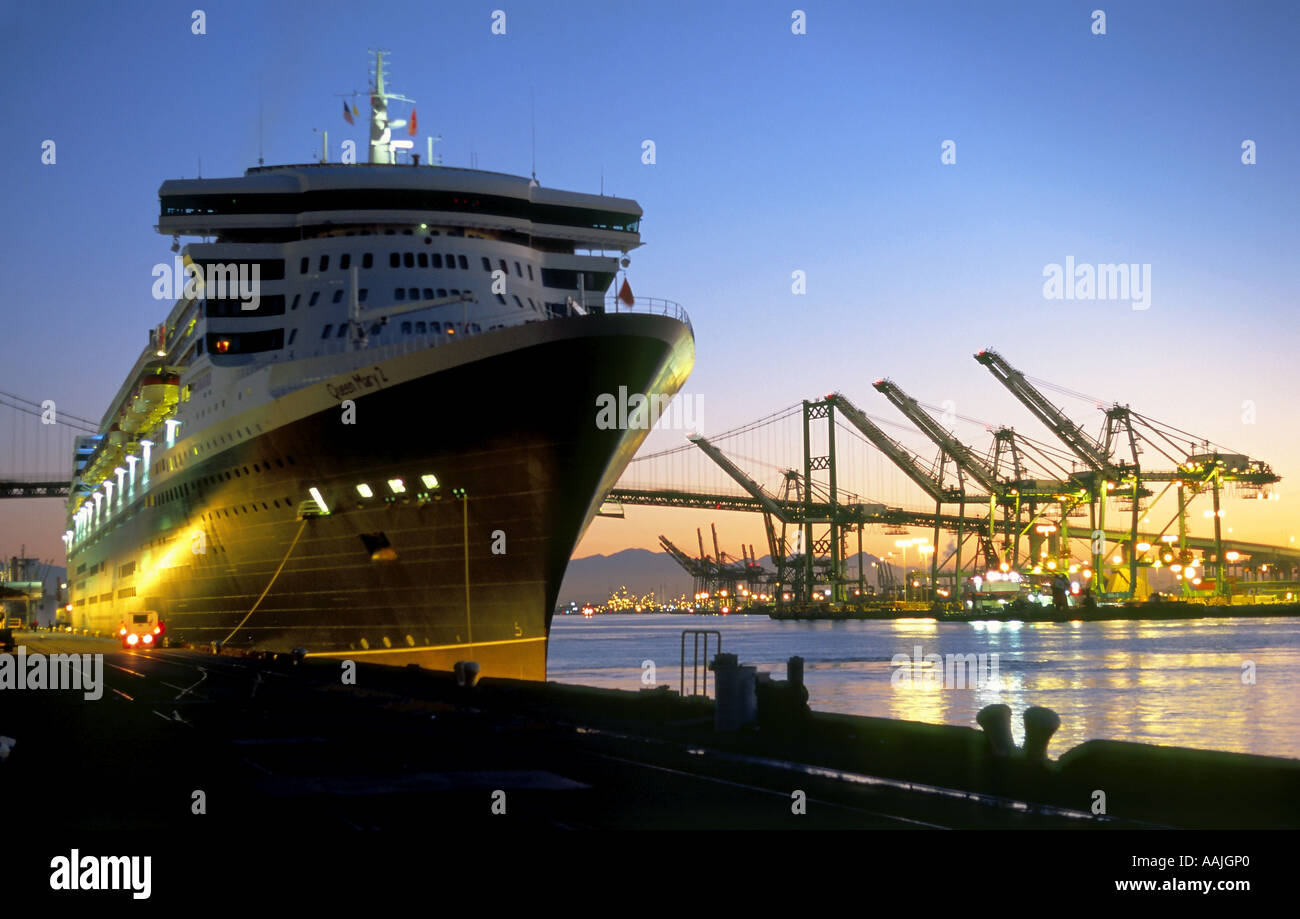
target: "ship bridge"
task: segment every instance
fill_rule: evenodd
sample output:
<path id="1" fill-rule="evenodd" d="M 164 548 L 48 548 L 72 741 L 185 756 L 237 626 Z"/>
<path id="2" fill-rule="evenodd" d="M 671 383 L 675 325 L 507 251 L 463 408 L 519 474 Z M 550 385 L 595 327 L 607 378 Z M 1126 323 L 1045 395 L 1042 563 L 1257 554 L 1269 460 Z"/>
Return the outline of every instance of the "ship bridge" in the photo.
<path id="1" fill-rule="evenodd" d="M 324 235 L 351 227 L 382 225 L 444 225 L 517 234 L 554 247 L 628 251 L 641 245 L 639 231 L 642 209 L 634 200 L 545 188 L 524 177 L 476 170 L 401 164 L 308 164 L 250 169 L 243 178 L 167 180 L 161 187 L 158 232 L 166 235 L 215 236 L 224 239 L 298 239 L 305 235 Z"/>

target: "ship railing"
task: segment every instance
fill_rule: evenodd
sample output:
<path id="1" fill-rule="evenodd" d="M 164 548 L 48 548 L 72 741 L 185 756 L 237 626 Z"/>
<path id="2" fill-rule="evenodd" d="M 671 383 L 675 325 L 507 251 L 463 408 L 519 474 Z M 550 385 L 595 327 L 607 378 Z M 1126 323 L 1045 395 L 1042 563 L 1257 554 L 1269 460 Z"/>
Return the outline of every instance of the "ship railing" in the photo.
<path id="1" fill-rule="evenodd" d="M 538 312 L 520 323 L 518 311 L 504 311 L 488 315 L 474 314 L 469 321 L 444 319 L 428 321 L 439 326 L 438 330 L 420 334 L 403 333 L 400 340 L 387 344 L 370 344 L 358 350 L 348 338 L 328 340 L 298 358 L 283 357 L 284 362 L 349 353 L 364 356 L 365 363 L 392 358 L 426 350 L 431 347 L 528 323 L 583 317 L 573 313 Z M 588 304 L 586 316 L 633 313 L 668 316 L 684 323 L 693 330 L 687 311 L 677 302 L 660 298 L 638 297 L 632 307 L 615 297 L 609 297 L 601 308 Z M 331 369 L 318 377 L 297 379 L 291 387 L 280 387 L 284 392 L 331 377 L 337 373 L 337 369 Z M 278 351 L 270 354 L 269 359 L 248 365 L 243 371 L 249 375 L 268 364 L 282 362 L 282 355 Z M 457 330 L 450 334 L 444 329 L 448 323 Z"/>
<path id="2" fill-rule="evenodd" d="M 661 298 L 647 297 L 636 297 L 631 307 L 617 296 L 605 297 L 603 309 L 605 313 L 639 313 L 668 316 L 679 320 L 691 327 L 690 319 L 686 310 L 677 302 Z"/>

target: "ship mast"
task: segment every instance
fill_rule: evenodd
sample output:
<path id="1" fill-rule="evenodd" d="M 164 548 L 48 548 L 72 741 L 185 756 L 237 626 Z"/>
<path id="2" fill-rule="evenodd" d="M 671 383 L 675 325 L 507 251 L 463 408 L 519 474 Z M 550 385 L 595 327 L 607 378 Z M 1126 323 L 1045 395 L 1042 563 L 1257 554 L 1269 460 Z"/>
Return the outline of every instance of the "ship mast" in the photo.
<path id="1" fill-rule="evenodd" d="M 406 119 L 388 120 L 388 101 L 393 100 L 414 104 L 415 100 L 386 91 L 384 77 L 384 57 L 389 51 L 372 49 L 375 56 L 374 80 L 370 94 L 371 119 L 369 163 L 374 164 L 393 164 L 396 160 L 396 150 L 413 148 L 413 140 L 391 140 L 391 129 L 405 127 L 407 123 Z"/>

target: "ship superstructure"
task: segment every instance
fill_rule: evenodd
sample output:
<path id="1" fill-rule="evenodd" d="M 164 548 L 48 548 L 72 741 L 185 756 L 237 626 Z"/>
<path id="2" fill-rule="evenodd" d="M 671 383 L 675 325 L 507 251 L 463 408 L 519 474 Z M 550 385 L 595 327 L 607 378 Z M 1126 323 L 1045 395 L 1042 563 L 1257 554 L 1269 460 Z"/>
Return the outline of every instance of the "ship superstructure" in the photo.
<path id="1" fill-rule="evenodd" d="M 155 328 L 93 436 L 79 441 L 66 536 L 73 623 L 110 633 L 127 616 L 148 609 L 165 619 L 171 640 L 352 656 L 446 668 L 458 660 L 475 660 L 486 673 L 542 679 L 550 614 L 568 556 L 647 430 L 606 430 L 595 424 L 597 399 L 622 387 L 651 396 L 676 393 L 693 364 L 693 337 L 685 312 L 668 301 L 622 302 L 607 295 L 628 252 L 640 245 L 641 208 L 632 200 L 548 189 L 529 178 L 401 160 L 390 122 L 381 54 L 372 86 L 370 163 L 254 167 L 240 178 L 169 180 L 161 185 L 158 233 L 175 238 L 173 263 L 155 272 L 155 290 L 179 293 L 166 319 Z"/>

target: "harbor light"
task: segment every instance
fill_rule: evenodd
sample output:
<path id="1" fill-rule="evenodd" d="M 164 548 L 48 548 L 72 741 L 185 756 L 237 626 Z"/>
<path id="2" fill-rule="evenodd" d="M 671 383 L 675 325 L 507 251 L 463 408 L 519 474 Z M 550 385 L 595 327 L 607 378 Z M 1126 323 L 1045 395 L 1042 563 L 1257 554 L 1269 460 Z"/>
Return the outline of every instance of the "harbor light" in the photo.
<path id="1" fill-rule="evenodd" d="M 1237 561 L 1240 557 L 1240 553 L 1234 550 L 1230 550 L 1225 553 L 1225 557 L 1227 561 L 1232 562 Z"/>
<path id="2" fill-rule="evenodd" d="M 1145 552 L 1151 550 L 1151 544 L 1146 542 L 1139 542 L 1136 547 L 1139 552 Z"/>

